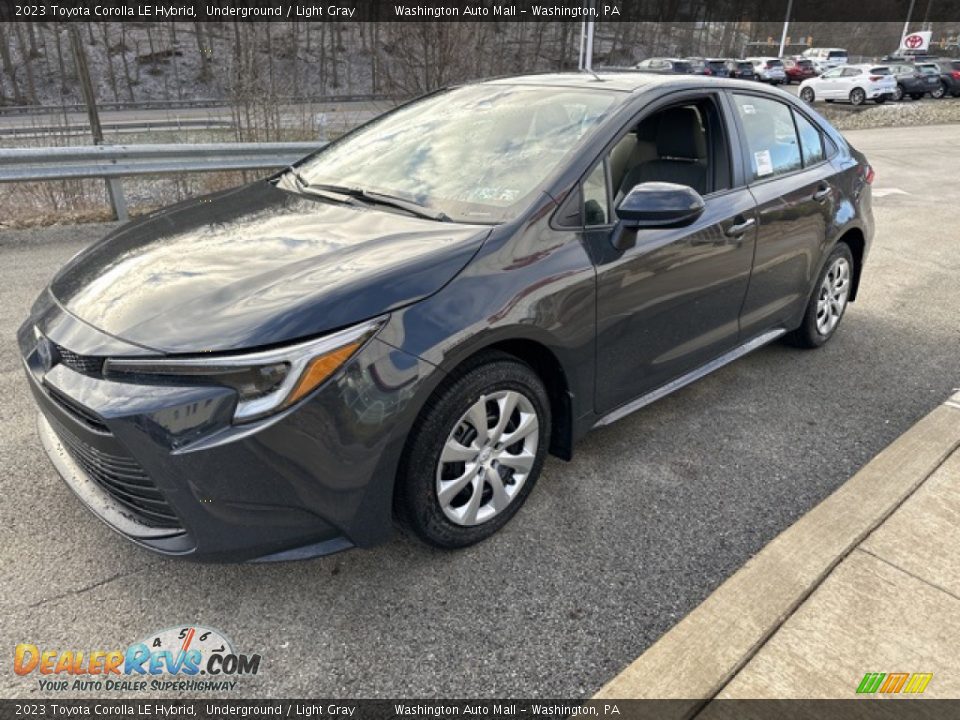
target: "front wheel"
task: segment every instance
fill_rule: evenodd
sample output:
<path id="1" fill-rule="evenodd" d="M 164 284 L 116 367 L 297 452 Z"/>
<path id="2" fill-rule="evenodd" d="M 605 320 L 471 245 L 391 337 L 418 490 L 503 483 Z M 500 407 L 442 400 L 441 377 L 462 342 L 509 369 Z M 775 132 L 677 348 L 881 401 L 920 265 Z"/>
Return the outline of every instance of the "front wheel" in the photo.
<path id="1" fill-rule="evenodd" d="M 811 87 L 805 87 L 800 91 L 800 96 L 802 100 L 809 104 L 813 103 L 815 99 L 815 93 Z"/>
<path id="2" fill-rule="evenodd" d="M 818 279 L 810 299 L 802 322 L 799 328 L 787 336 L 788 341 L 799 347 L 810 348 L 820 347 L 828 341 L 836 331 L 847 307 L 852 286 L 853 270 L 853 259 L 849 246 L 841 242 L 831 252 Z"/>
<path id="3" fill-rule="evenodd" d="M 529 366 L 507 354 L 490 352 L 478 358 L 468 366 L 447 379 L 429 400 L 411 432 L 398 475 L 395 506 L 399 520 L 427 543 L 446 549 L 469 546 L 490 537 L 513 517 L 530 493 L 542 469 L 549 441 L 551 422 L 547 392 L 538 375 Z"/>
<path id="4" fill-rule="evenodd" d="M 899 83 L 895 88 L 892 99 L 897 102 L 899 102 L 903 100 L 905 93 L 903 86 Z"/>
<path id="5" fill-rule="evenodd" d="M 861 88 L 855 88 L 850 92 L 849 99 L 852 105 L 857 106 L 862 105 L 866 100 L 866 96 L 865 91 Z"/>

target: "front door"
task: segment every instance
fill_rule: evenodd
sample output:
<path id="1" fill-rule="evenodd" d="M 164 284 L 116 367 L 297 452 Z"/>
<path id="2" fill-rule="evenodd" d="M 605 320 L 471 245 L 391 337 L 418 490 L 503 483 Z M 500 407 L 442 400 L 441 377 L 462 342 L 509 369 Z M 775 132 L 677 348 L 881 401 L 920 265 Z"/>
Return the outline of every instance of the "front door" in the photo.
<path id="1" fill-rule="evenodd" d="M 706 209 L 697 221 L 683 228 L 638 230 L 630 248 L 619 252 L 611 245 L 611 224 L 588 227 L 586 235 L 597 259 L 597 355 L 596 410 L 605 414 L 716 358 L 737 345 L 739 336 L 738 317 L 749 282 L 755 239 L 755 201 L 747 188 L 732 188 L 728 126 L 715 96 L 704 96 L 657 112 L 662 120 L 654 133 L 654 157 L 632 171 L 607 171 L 607 184 L 614 199 L 626 192 L 635 181 L 664 181 L 690 185 L 704 196 Z M 587 182 L 584 195 L 588 204 L 604 200 Z M 641 137 L 649 133 L 651 117 L 643 118 Z"/>

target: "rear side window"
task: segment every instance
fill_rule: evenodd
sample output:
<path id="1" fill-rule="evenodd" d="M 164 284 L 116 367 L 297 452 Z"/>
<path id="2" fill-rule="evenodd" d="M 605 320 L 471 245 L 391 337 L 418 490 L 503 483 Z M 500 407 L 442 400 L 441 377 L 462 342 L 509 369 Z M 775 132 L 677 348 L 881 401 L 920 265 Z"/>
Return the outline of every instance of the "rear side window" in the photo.
<path id="1" fill-rule="evenodd" d="M 795 112 L 794 114 L 801 147 L 803 163 L 804 167 L 808 167 L 824 160 L 825 156 L 822 134 L 814 125 L 803 116 Z"/>
<path id="2" fill-rule="evenodd" d="M 747 95 L 734 94 L 734 99 L 745 137 L 753 180 L 759 180 L 789 173 L 802 167 L 800 148 L 790 108 L 779 101 Z"/>
<path id="3" fill-rule="evenodd" d="M 891 75 L 890 68 L 886 66 L 882 66 L 876 67 L 871 68 L 870 73 L 874 75 Z"/>

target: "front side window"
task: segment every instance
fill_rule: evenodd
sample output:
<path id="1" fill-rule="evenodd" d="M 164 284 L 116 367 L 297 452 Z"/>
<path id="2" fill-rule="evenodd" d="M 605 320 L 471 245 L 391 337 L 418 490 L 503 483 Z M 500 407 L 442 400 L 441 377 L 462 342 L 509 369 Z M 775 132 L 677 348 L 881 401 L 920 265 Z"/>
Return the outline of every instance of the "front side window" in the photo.
<path id="1" fill-rule="evenodd" d="M 298 169 L 308 183 L 357 188 L 402 198 L 465 222 L 501 222 L 516 216 L 530 201 L 542 182 L 575 152 L 620 100 L 620 94 L 599 90 L 485 84 L 463 87 L 434 95 L 400 109 L 320 151 Z"/>
<path id="2" fill-rule="evenodd" d="M 863 72 L 859 69 L 855 68 L 844 68 L 842 74 L 845 77 L 851 77 L 860 75 Z"/>
<path id="3" fill-rule="evenodd" d="M 753 180 L 761 180 L 791 172 L 802 167 L 800 148 L 790 108 L 781 102 L 754 96 L 735 94 L 734 99 L 743 129 L 748 150 Z"/>
<path id="4" fill-rule="evenodd" d="M 600 162 L 586 178 L 583 183 L 583 196 L 584 206 L 583 211 L 584 223 L 585 227 L 604 225 L 608 223 L 610 219 L 609 203 L 605 167 L 605 162 Z"/>
<path id="5" fill-rule="evenodd" d="M 836 78 L 840 76 L 843 70 L 836 68 L 828 71 L 822 74 L 821 78 L 831 79 L 829 78 Z"/>

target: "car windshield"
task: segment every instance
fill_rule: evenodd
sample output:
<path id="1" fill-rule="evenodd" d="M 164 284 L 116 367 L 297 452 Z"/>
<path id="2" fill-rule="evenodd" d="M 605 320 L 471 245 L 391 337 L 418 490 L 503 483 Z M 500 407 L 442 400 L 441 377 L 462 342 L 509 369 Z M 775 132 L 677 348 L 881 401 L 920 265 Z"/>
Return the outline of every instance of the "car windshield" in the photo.
<path id="1" fill-rule="evenodd" d="M 923 74 L 930 75 L 935 75 L 939 74 L 939 67 L 932 65 L 924 65 L 917 67 Z"/>
<path id="2" fill-rule="evenodd" d="M 707 65 L 712 69 L 716 70 L 720 70 L 725 69 L 725 65 L 723 61 L 717 60 L 711 60 L 713 61 L 708 61 Z"/>
<path id="3" fill-rule="evenodd" d="M 691 72 L 692 68 L 691 64 L 687 62 L 682 61 L 680 62 L 674 62 L 673 67 L 674 71 L 682 73 L 687 72 Z"/>
<path id="4" fill-rule="evenodd" d="M 741 62 L 737 64 L 738 70 L 753 70 L 753 65 L 749 62 Z"/>
<path id="5" fill-rule="evenodd" d="M 767 62 L 767 66 L 770 67 L 780 67 L 784 64 L 779 60 L 770 60 L 768 61 Z"/>
<path id="6" fill-rule="evenodd" d="M 847 53 L 844 51 L 830 51 L 828 54 L 828 59 L 838 59 L 847 57 Z"/>
<path id="7" fill-rule="evenodd" d="M 614 107 L 620 94 L 602 90 L 487 84 L 464 87 L 436 94 L 396 110 L 323 149 L 297 169 L 306 184 L 365 191 L 395 197 L 465 222 L 501 222 L 517 215 L 529 202 L 541 183 L 576 149 Z"/>

